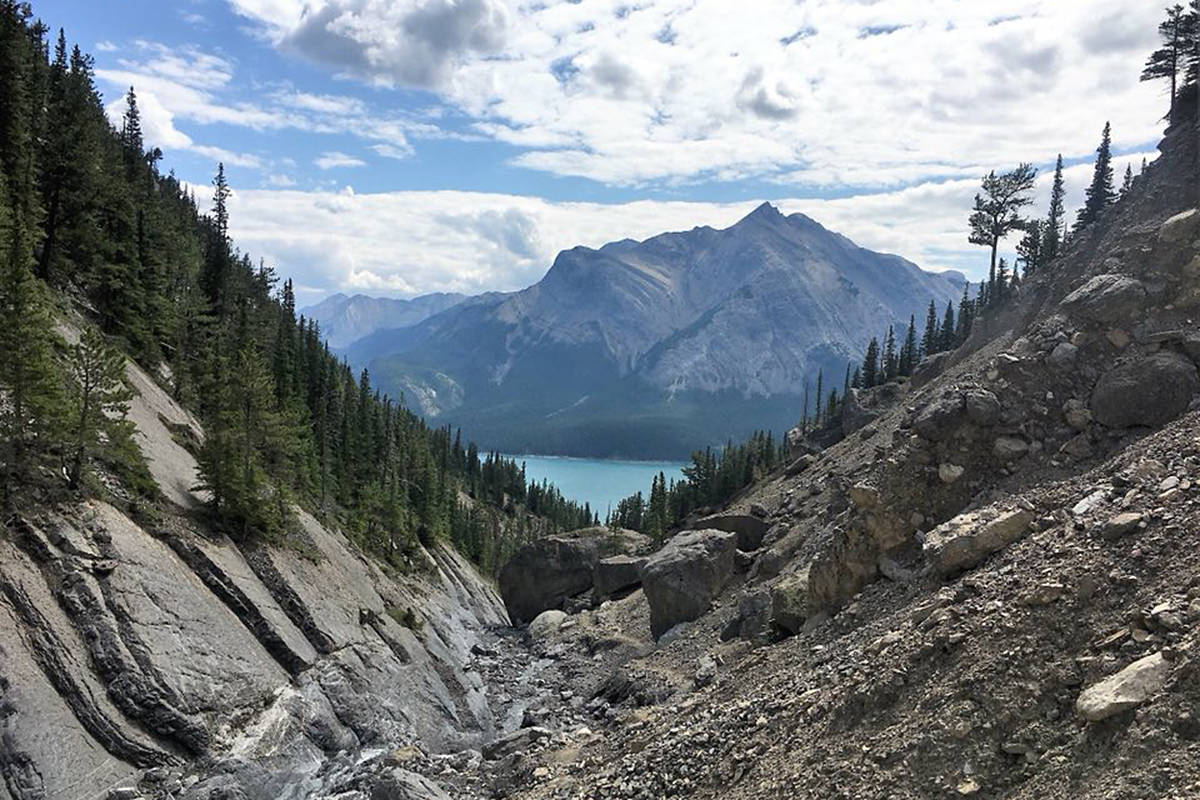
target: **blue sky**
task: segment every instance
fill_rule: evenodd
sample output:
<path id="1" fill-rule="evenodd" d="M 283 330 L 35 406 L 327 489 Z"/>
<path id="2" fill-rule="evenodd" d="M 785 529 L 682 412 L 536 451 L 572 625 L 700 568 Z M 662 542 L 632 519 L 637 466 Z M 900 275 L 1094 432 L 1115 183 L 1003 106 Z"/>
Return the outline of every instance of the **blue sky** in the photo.
<path id="1" fill-rule="evenodd" d="M 36 0 L 35 12 L 95 55 L 98 84 L 116 116 L 124 87 L 136 86 L 148 139 L 165 150 L 165 163 L 204 194 L 217 160 L 225 160 L 235 192 L 231 226 L 238 244 L 296 279 L 304 303 L 335 291 L 407 295 L 439 290 L 474 291 L 517 289 L 541 277 L 559 249 L 709 224 L 723 228 L 767 198 L 787 212 L 802 211 L 869 248 L 898 253 L 930 269 L 956 268 L 978 277 L 985 253 L 966 244 L 965 220 L 979 174 L 1029 160 L 1045 169 L 1061 151 L 1071 166 L 1067 186 L 1078 203 L 1103 121 L 1112 120 L 1120 167 L 1153 155 L 1165 101 L 1161 87 L 1136 80 L 1154 42 L 1159 10 L 1143 0 L 1012 0 L 984 3 L 933 0 L 605 0 L 119 0 Z"/>

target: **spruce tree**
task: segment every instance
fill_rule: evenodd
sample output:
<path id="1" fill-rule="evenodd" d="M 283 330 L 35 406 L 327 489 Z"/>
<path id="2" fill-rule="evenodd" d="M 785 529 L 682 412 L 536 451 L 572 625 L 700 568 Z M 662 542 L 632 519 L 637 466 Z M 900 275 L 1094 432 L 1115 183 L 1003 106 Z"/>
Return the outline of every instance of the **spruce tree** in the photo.
<path id="1" fill-rule="evenodd" d="M 1043 248 L 1047 238 L 1046 222 L 1041 220 L 1031 220 L 1026 223 L 1025 235 L 1018 244 L 1016 249 L 1019 263 L 1026 278 L 1036 273 L 1041 267 Z M 1014 277 L 1016 272 L 1014 267 Z"/>
<path id="2" fill-rule="evenodd" d="M 1082 230 L 1094 223 L 1103 213 L 1110 206 L 1115 202 L 1116 194 L 1113 184 L 1114 177 L 1111 159 L 1111 125 L 1106 122 L 1103 130 L 1101 143 L 1098 147 L 1092 182 L 1086 190 L 1086 197 L 1084 205 L 1078 212 L 1076 223 L 1076 230 Z"/>
<path id="3" fill-rule="evenodd" d="M 1128 194 L 1132 191 L 1133 187 L 1134 177 L 1131 164 L 1127 164 L 1127 167 L 1121 187 L 1119 191 L 1119 199 L 1125 199 Z"/>
<path id="4" fill-rule="evenodd" d="M 1061 250 L 1061 243 L 1062 231 L 1065 213 L 1065 191 L 1063 175 L 1063 161 L 1060 153 L 1057 159 L 1051 194 L 1049 210 L 1044 229 L 1044 240 L 1041 249 L 1041 263 L 1048 263 L 1056 258 Z"/>
<path id="5" fill-rule="evenodd" d="M 885 339 L 884 360 L 884 380 L 889 381 L 894 380 L 899 373 L 899 364 L 893 326 L 889 325 Z"/>
<path id="6" fill-rule="evenodd" d="M 901 348 L 900 375 L 911 376 L 918 360 L 918 347 L 915 323 L 915 315 L 911 315 L 904 342 Z"/>
<path id="7" fill-rule="evenodd" d="M 863 388 L 870 388 L 878 384 L 879 372 L 879 343 L 877 337 L 872 337 L 868 345 L 864 358 L 861 370 L 862 384 Z"/>
<path id="8" fill-rule="evenodd" d="M 938 321 L 935 301 L 931 300 L 927 310 L 924 332 L 921 342 L 921 353 L 925 356 L 932 355 L 938 351 Z"/>
<path id="9" fill-rule="evenodd" d="M 956 345 L 955 338 L 955 315 L 953 303 L 948 300 L 938 337 L 939 345 L 939 349 L 943 351 L 954 349 Z"/>

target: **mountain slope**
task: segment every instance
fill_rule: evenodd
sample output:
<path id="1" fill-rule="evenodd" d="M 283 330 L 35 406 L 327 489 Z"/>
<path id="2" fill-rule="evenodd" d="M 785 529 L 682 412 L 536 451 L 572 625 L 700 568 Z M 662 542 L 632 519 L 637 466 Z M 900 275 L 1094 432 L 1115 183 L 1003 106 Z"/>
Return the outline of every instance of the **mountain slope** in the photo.
<path id="1" fill-rule="evenodd" d="M 782 428 L 799 416 L 805 381 L 824 369 L 828 386 L 839 386 L 847 364 L 857 359 L 870 335 L 884 335 L 888 325 L 904 326 L 933 299 L 941 307 L 962 294 L 961 275 L 927 273 L 902 258 L 866 251 L 801 214 L 786 216 L 767 203 L 725 231 L 704 227 L 637 242 L 626 240 L 595 249 L 579 247 L 561 253 L 542 281 L 522 291 L 476 297 L 402 331 L 380 331 L 346 348 L 350 359 L 369 367 L 377 382 L 426 414 L 489 433 L 488 445 L 502 449 L 585 455 L 680 456 L 698 445 L 744 435 L 756 428 Z"/>
<path id="2" fill-rule="evenodd" d="M 414 325 L 463 301 L 467 296 L 455 293 L 434 293 L 409 299 L 377 298 L 360 294 L 349 296 L 339 293 L 303 310 L 304 315 L 318 322 L 322 333 L 332 348 L 341 349 L 381 329 L 398 329 Z"/>

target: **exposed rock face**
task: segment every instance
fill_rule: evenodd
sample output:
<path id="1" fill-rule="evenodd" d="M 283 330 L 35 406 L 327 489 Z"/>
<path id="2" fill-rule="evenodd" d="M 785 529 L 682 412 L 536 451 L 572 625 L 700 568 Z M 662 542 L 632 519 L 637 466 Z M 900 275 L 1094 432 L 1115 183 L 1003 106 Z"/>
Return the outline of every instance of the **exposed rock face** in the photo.
<path id="1" fill-rule="evenodd" d="M 1136 426 L 1156 426 L 1176 418 L 1185 411 L 1200 387 L 1196 366 L 1188 359 L 1176 353 L 1165 351 L 1115 367 L 1101 377 L 1092 394 L 1090 408 L 1096 420 L 1111 428 L 1124 428 Z"/>
<path id="2" fill-rule="evenodd" d="M 629 553 L 644 545 L 646 538 L 632 531 L 612 531 L 604 527 L 596 527 L 543 538 L 523 547 L 504 565 L 499 576 L 500 592 L 514 622 L 527 622 L 543 611 L 558 607 L 567 599 L 587 591 L 593 585 L 595 567 L 601 559 L 611 555 Z"/>
<path id="3" fill-rule="evenodd" d="M 973 512 L 960 515 L 938 527 L 926 535 L 923 547 L 924 554 L 931 564 L 942 574 L 951 574 L 972 567 L 993 553 L 1019 539 L 1028 532 L 1029 525 L 1033 520 L 1032 512 L 1022 509 L 988 514 L 981 512 Z"/>
<path id="4" fill-rule="evenodd" d="M 708 611 L 713 600 L 733 573 L 737 535 L 711 529 L 678 534 L 647 561 L 642 572 L 643 587 L 650 609 L 651 634 L 657 638 L 679 623 L 696 619 Z"/>
<path id="5" fill-rule="evenodd" d="M 1077 714 L 1085 720 L 1096 722 L 1141 705 L 1163 688 L 1170 671 L 1170 666 L 1161 653 L 1155 653 L 1138 660 L 1108 678 L 1086 689 L 1079 697 L 1075 706 Z"/>

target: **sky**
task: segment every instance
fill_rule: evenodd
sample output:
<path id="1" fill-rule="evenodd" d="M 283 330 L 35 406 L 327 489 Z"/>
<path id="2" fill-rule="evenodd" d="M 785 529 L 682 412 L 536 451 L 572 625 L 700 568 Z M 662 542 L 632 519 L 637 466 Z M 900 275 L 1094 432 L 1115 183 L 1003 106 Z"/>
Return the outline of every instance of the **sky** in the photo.
<path id="1" fill-rule="evenodd" d="M 1117 172 L 1155 156 L 1166 105 L 1165 86 L 1139 82 L 1140 67 L 1155 44 L 1161 4 L 1133 0 L 334 0 L 34 0 L 34 12 L 94 55 L 97 81 L 112 119 L 120 119 L 126 89 L 135 86 L 147 142 L 164 150 L 164 161 L 206 201 L 217 161 L 225 162 L 232 187 L 231 232 L 238 246 L 294 280 L 302 306 L 335 292 L 405 297 L 434 291 L 512 291 L 539 280 L 561 249 L 708 225 L 726 228 L 766 199 L 787 213 L 802 212 L 870 249 L 897 253 L 928 269 L 958 269 L 977 280 L 986 268 L 986 251 L 967 244 L 966 218 L 981 175 L 1032 161 L 1041 171 L 1033 213 L 1044 213 L 1055 156 L 1065 156 L 1069 208 L 1080 205 L 1103 124 L 1111 120 Z"/>

